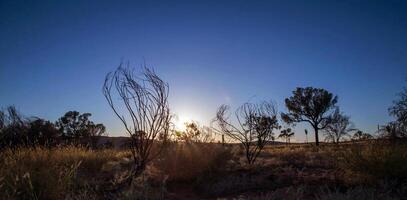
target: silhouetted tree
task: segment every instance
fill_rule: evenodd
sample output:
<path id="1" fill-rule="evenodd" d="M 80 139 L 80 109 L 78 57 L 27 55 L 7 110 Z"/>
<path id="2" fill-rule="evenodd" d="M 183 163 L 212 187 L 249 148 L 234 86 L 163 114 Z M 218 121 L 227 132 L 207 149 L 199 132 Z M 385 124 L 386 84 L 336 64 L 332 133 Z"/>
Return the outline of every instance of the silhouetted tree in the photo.
<path id="1" fill-rule="evenodd" d="M 9 147 L 13 147 L 24 146 L 28 145 L 27 128 L 27 119 L 20 114 L 14 106 L 10 106 L 0 111 L 0 148 Z"/>
<path id="2" fill-rule="evenodd" d="M 295 133 L 291 131 L 293 130 L 290 128 L 286 128 L 288 129 L 281 130 L 281 131 L 278 137 L 281 138 L 285 139 L 286 144 L 289 144 L 290 142 L 290 138 L 294 136 Z"/>
<path id="3" fill-rule="evenodd" d="M 315 133 L 315 137 L 316 145 L 319 145 L 318 131 L 327 127 L 331 120 L 329 112 L 334 109 L 337 102 L 337 96 L 335 96 L 331 93 L 323 89 L 314 88 L 310 87 L 304 88 L 298 88 L 293 92 L 293 96 L 285 99 L 285 103 L 289 113 L 282 113 L 282 118 L 285 122 L 290 124 L 294 123 L 303 122 L 308 122 L 313 128 Z"/>
<path id="4" fill-rule="evenodd" d="M 381 128 L 380 133 L 381 132 L 383 137 L 394 140 L 396 139 L 405 138 L 407 137 L 407 88 L 404 88 L 402 92 L 400 93 L 399 94 L 399 99 L 393 101 L 393 105 L 389 108 L 389 113 L 390 115 L 395 117 L 397 119 L 393 122 L 390 122 L 390 123 Z"/>
<path id="5" fill-rule="evenodd" d="M 198 126 L 200 125 L 196 122 L 185 122 L 186 130 L 184 131 L 176 131 L 177 140 L 183 141 L 186 142 L 193 142 L 204 143 L 213 142 L 214 140 L 211 134 L 210 133 L 210 129 L 206 127 Z"/>
<path id="6" fill-rule="evenodd" d="M 407 88 L 403 88 L 403 91 L 399 93 L 399 99 L 393 101 L 393 105 L 389 108 L 389 114 L 397 118 L 395 119 L 400 123 L 407 125 Z"/>
<path id="7" fill-rule="evenodd" d="M 105 128 L 103 124 L 96 124 L 88 118 L 92 115 L 89 113 L 80 114 L 79 112 L 75 111 L 68 111 L 65 115 L 60 118 L 56 123 L 57 127 L 61 133 L 61 138 L 69 144 L 73 144 L 77 145 L 82 144 L 88 145 L 93 147 L 97 142 L 98 137 L 103 135 L 105 132 Z"/>
<path id="8" fill-rule="evenodd" d="M 308 130 L 306 129 L 304 129 L 304 131 L 306 138 L 306 143 L 308 143 Z"/>
<path id="9" fill-rule="evenodd" d="M 354 127 L 353 123 L 350 121 L 350 117 L 345 115 L 340 112 L 339 108 L 338 107 L 332 115 L 331 121 L 324 130 L 325 139 L 326 141 L 330 141 L 334 143 L 339 143 L 345 136 L 349 136 L 349 133 L 356 130 Z"/>
<path id="10" fill-rule="evenodd" d="M 140 75 L 136 74 L 134 70 L 128 66 L 123 68 L 122 63 L 115 72 L 107 74 L 103 87 L 103 93 L 109 105 L 123 124 L 126 131 L 129 135 L 131 139 L 131 143 L 130 148 L 135 164 L 132 175 L 134 177 L 139 175 L 150 161 L 158 155 L 164 145 L 169 133 L 171 116 L 169 107 L 168 98 L 169 87 L 167 83 L 162 80 L 153 70 L 145 67 Z M 153 152 L 153 144 L 156 144 L 158 151 Z M 124 111 L 127 114 L 120 114 Z M 119 99 L 121 101 L 113 101 Z M 162 141 L 157 141 L 159 139 Z"/>
<path id="11" fill-rule="evenodd" d="M 359 131 L 355 131 L 357 132 L 353 134 L 352 139 L 353 140 L 366 140 L 373 139 L 373 136 L 371 134 L 362 132 L 363 131 L 357 130 Z"/>
<path id="12" fill-rule="evenodd" d="M 220 106 L 217 111 L 216 120 L 220 128 L 220 131 L 234 140 L 239 141 L 243 146 L 248 164 L 253 164 L 265 145 L 273 136 L 273 130 L 278 129 L 279 127 L 277 119 L 277 113 L 274 104 L 270 102 L 264 102 L 259 104 L 246 103 L 241 106 L 235 111 L 236 125 L 229 120 L 229 116 L 227 114 L 229 107 L 225 105 Z"/>
<path id="13" fill-rule="evenodd" d="M 399 139 L 404 138 L 407 136 L 407 126 L 402 123 L 398 121 L 393 121 L 395 122 L 391 122 L 386 125 L 382 126 L 379 130 L 380 136 L 382 138 L 389 139 L 395 141 Z"/>
<path id="14" fill-rule="evenodd" d="M 38 145 L 46 147 L 51 147 L 55 146 L 59 143 L 59 139 L 60 133 L 53 123 L 40 118 L 35 118 L 35 120 L 29 122 L 29 127 L 27 131 L 27 135 L 28 135 L 31 146 L 36 146 Z"/>

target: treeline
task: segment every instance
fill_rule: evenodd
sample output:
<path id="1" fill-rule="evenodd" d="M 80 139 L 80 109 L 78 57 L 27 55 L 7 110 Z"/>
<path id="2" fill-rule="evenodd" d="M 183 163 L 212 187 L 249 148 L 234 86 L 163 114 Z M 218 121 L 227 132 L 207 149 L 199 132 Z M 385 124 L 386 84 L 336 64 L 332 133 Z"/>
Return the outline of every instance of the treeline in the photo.
<path id="1" fill-rule="evenodd" d="M 10 106 L 1 110 L 0 111 L 0 149 L 8 147 L 12 148 L 21 147 L 30 147 L 41 146 L 49 148 L 59 146 L 67 145 L 84 146 L 90 148 L 97 148 L 99 136 L 104 135 L 106 130 L 104 124 L 96 124 L 90 120 L 91 114 L 86 112 L 82 114 L 76 111 L 68 111 L 54 123 L 48 120 L 37 117 L 26 117 L 19 113 L 14 106 Z"/>

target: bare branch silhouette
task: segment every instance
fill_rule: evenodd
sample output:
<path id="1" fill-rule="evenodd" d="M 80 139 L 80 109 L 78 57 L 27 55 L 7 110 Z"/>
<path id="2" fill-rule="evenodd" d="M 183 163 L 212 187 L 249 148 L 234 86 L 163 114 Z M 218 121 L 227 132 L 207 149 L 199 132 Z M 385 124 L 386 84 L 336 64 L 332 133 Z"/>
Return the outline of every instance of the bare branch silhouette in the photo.
<path id="1" fill-rule="evenodd" d="M 144 170 L 146 166 L 159 152 L 153 150 L 154 143 L 158 145 L 158 149 L 162 148 L 168 136 L 171 116 L 168 101 L 169 86 L 155 72 L 144 65 L 141 74 L 136 74 L 134 69 L 128 65 L 124 68 L 122 63 L 114 72 L 107 74 L 103 88 L 103 93 L 109 105 L 123 124 L 127 133 L 131 139 L 131 143 L 130 147 L 134 161 L 135 166 L 133 175 L 137 176 Z"/>
<path id="2" fill-rule="evenodd" d="M 263 102 L 259 104 L 246 103 L 241 106 L 235 111 L 236 123 L 231 122 L 227 113 L 229 109 L 229 107 L 225 105 L 219 106 L 216 117 L 217 123 L 220 128 L 220 131 L 232 139 L 241 143 L 245 151 L 246 157 L 248 164 L 253 164 L 267 142 L 273 138 L 273 130 L 279 128 L 276 109 L 273 103 L 269 102 Z"/>

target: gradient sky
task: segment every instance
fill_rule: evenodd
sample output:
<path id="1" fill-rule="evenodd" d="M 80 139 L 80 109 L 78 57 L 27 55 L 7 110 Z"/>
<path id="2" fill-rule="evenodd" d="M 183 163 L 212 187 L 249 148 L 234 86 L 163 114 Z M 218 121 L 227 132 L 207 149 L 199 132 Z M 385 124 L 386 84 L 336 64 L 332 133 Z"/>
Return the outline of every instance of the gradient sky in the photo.
<path id="1" fill-rule="evenodd" d="M 14 105 L 25 115 L 43 117 L 54 121 L 68 110 L 93 113 L 92 120 L 106 125 L 111 136 L 123 135 L 121 125 L 108 106 L 102 94 L 101 89 L 106 73 L 115 69 L 121 61 L 130 61 L 136 68 L 145 60 L 148 65 L 153 66 L 160 76 L 170 84 L 170 97 L 173 113 L 196 120 L 205 125 L 214 117 L 217 107 L 225 102 L 235 108 L 244 102 L 273 99 L 278 105 L 280 111 L 285 111 L 284 100 L 298 86 L 322 87 L 338 95 L 340 108 L 350 116 L 356 127 L 369 132 L 375 131 L 378 124 L 383 124 L 393 119 L 387 115 L 387 109 L 406 83 L 407 73 L 407 1 L 201 1 L 28 1 L 0 0 L 0 106 Z M 297 141 L 303 141 L 304 136 L 301 125 L 297 134 Z"/>

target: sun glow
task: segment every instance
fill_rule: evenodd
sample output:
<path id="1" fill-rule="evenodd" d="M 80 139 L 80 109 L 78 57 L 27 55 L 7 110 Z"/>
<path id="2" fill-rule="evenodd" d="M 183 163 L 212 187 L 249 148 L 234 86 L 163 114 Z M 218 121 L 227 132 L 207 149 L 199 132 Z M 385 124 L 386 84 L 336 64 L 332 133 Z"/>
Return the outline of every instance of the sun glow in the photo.
<path id="1" fill-rule="evenodd" d="M 193 120 L 190 116 L 183 114 L 181 114 L 176 116 L 174 121 L 175 129 L 178 130 L 182 131 L 186 130 L 186 123 L 192 122 Z"/>

